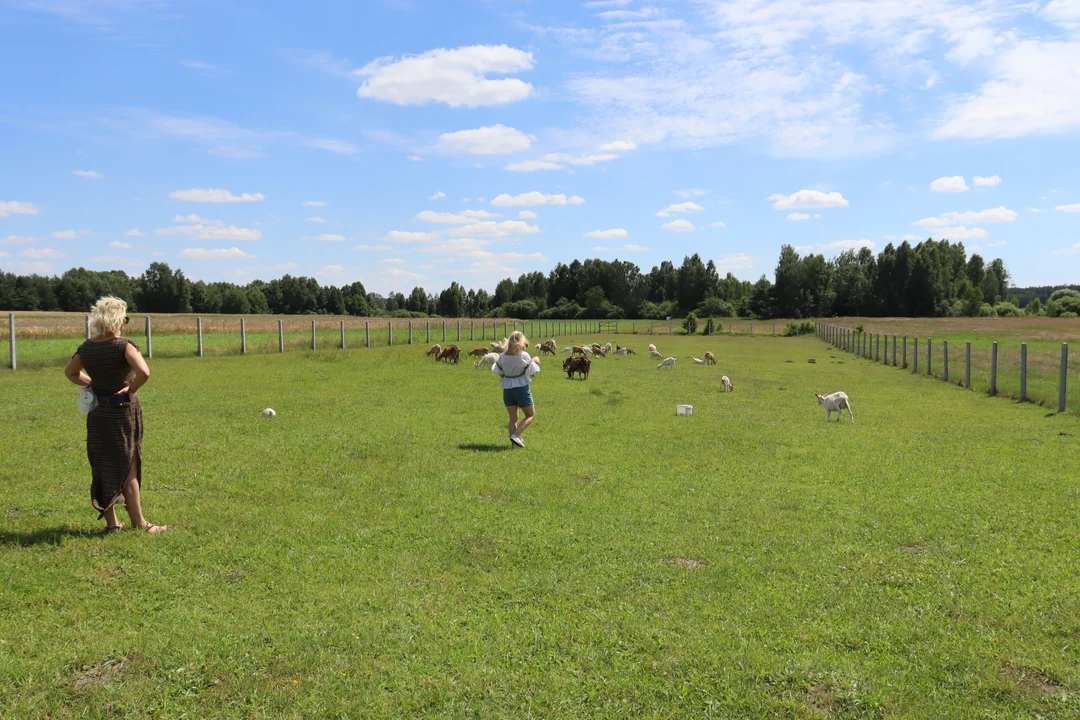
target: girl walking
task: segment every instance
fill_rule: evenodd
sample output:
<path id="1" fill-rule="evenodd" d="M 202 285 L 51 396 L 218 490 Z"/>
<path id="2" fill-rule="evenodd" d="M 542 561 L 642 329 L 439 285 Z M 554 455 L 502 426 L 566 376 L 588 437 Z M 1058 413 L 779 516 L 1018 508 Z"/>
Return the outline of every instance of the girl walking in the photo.
<path id="1" fill-rule="evenodd" d="M 530 389 L 531 377 L 540 370 L 538 358 L 532 358 L 525 350 L 528 346 L 528 341 L 521 331 L 514 331 L 509 338 L 506 351 L 502 353 L 491 369 L 502 378 L 503 398 L 509 417 L 508 428 L 512 446 L 524 448 L 525 444 L 521 437 L 522 433 L 531 425 L 535 418 L 534 402 Z M 518 422 L 519 409 L 525 417 Z"/>

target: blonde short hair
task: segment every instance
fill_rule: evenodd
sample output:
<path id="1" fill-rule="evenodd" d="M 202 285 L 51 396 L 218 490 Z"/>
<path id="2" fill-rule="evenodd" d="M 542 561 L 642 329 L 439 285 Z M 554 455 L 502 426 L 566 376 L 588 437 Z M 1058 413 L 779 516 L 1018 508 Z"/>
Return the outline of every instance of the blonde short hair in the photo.
<path id="1" fill-rule="evenodd" d="M 124 325 L 127 312 L 127 305 L 124 300 L 111 296 L 106 296 L 99 299 L 91 309 L 90 322 L 91 335 L 97 336 L 110 333 L 120 336 Z"/>
<path id="2" fill-rule="evenodd" d="M 527 348 L 529 344 L 527 339 L 521 331 L 515 331 L 509 336 L 506 354 L 511 355 L 517 355 Z"/>

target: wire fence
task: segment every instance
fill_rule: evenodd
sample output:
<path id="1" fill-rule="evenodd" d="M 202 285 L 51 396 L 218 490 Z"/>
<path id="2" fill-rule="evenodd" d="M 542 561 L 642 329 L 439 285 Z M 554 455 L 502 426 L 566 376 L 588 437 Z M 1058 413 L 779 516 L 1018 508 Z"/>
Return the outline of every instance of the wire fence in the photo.
<path id="1" fill-rule="evenodd" d="M 1068 383 L 1069 376 L 1076 373 L 1078 360 L 1069 356 L 1069 343 L 1048 341 L 1021 342 L 973 341 L 953 336 L 944 338 L 889 335 L 822 323 L 817 323 L 817 337 L 834 347 L 871 361 L 904 369 L 914 374 L 930 376 L 959 386 L 1021 401 L 1056 407 L 1058 412 L 1080 409 L 1080 383 Z"/>

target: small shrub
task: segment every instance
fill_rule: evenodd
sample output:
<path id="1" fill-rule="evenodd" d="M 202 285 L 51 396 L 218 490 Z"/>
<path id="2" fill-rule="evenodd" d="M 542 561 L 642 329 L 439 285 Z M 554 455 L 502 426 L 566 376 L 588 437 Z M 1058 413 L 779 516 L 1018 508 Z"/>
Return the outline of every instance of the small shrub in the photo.
<path id="1" fill-rule="evenodd" d="M 809 321 L 798 322 L 792 321 L 787 324 L 783 333 L 785 337 L 799 336 L 814 333 L 816 328 L 813 322 Z"/>
<path id="2" fill-rule="evenodd" d="M 1050 296 L 1049 301 L 1053 301 L 1068 297 L 1076 298 L 1080 299 L 1080 291 L 1069 288 L 1061 288 L 1054 291 Z"/>
<path id="3" fill-rule="evenodd" d="M 702 331 L 702 335 L 706 336 L 710 336 L 714 333 L 715 327 L 713 318 L 709 317 L 705 323 L 704 327 Z"/>
<path id="4" fill-rule="evenodd" d="M 1019 317 L 1023 315 L 1023 311 L 1013 303 L 1003 302 L 994 306 L 994 310 L 998 317 Z"/>
<path id="5" fill-rule="evenodd" d="M 1037 316 L 1042 314 L 1042 301 L 1037 297 L 1032 299 L 1024 309 L 1025 316 Z"/>
<path id="6" fill-rule="evenodd" d="M 1062 318 L 1066 318 L 1070 319 L 1080 317 L 1080 314 L 1070 311 L 1064 311 L 1057 317 Z"/>
<path id="7" fill-rule="evenodd" d="M 979 305 L 977 313 L 977 317 L 997 317 L 997 314 L 994 308 L 989 304 L 984 302 Z"/>
<path id="8" fill-rule="evenodd" d="M 698 324 L 698 319 L 695 313 L 692 311 L 687 314 L 681 325 L 688 335 L 692 335 L 696 332 Z"/>
<path id="9" fill-rule="evenodd" d="M 855 325 L 853 329 L 856 331 L 860 333 L 864 332 L 865 328 L 864 329 L 864 324 L 860 323 Z"/>

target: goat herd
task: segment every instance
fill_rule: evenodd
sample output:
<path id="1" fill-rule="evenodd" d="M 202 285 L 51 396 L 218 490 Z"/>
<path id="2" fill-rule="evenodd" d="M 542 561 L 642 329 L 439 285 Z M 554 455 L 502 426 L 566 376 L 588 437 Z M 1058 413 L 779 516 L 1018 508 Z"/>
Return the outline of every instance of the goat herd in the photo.
<path id="1" fill-rule="evenodd" d="M 599 344 L 569 346 L 562 349 L 562 353 L 570 355 L 564 360 L 563 369 L 571 380 L 575 375 L 587 380 L 591 369 L 592 358 L 605 358 L 612 354 L 617 358 L 636 354 L 632 348 L 613 345 L 609 342 L 603 345 Z M 474 364 L 475 369 L 490 368 L 506 349 L 508 340 L 504 338 L 501 342 L 491 342 L 489 347 L 478 347 L 466 354 L 478 358 Z M 427 352 L 425 356 L 434 356 L 436 361 L 459 363 L 461 351 L 459 345 L 450 345 L 443 347 L 439 344 L 433 344 Z M 649 354 L 652 359 L 662 359 L 657 368 L 676 367 L 676 358 L 672 356 L 665 357 L 659 352 L 654 344 L 649 344 Z M 532 346 L 541 355 L 547 354 L 558 355 L 556 340 L 550 339 Z M 698 365 L 717 364 L 713 352 L 706 352 L 703 359 L 692 357 L 691 362 Z M 734 385 L 725 374 L 720 380 L 725 391 L 734 391 Z"/>

